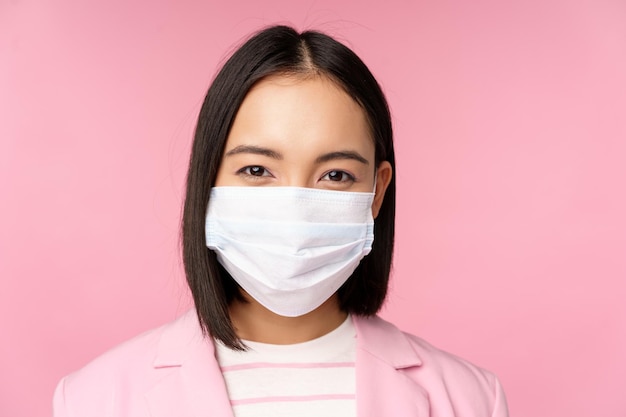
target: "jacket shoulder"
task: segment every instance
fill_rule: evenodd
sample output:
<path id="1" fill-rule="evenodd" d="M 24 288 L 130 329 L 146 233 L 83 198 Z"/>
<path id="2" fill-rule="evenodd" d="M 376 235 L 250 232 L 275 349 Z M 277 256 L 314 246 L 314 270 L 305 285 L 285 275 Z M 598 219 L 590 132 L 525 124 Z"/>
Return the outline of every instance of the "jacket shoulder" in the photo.
<path id="1" fill-rule="evenodd" d="M 57 386 L 54 394 L 53 405 L 55 417 L 115 415 L 115 411 L 109 408 L 122 403 L 138 392 L 143 392 L 158 382 L 159 378 L 163 376 L 163 372 L 154 372 L 159 366 L 157 360 L 162 337 L 165 332 L 177 331 L 185 320 L 189 320 L 189 312 L 165 325 L 149 330 L 118 345 L 94 359 L 80 369 L 64 377 Z M 166 373 L 168 367 L 162 367 Z M 67 409 L 72 406 L 72 410 Z"/>
<path id="2" fill-rule="evenodd" d="M 407 369 L 406 374 L 423 384 L 427 384 L 430 397 L 432 402 L 436 402 L 438 408 L 446 408 L 452 411 L 456 409 L 471 410 L 478 415 L 503 417 L 508 416 L 508 409 L 503 388 L 498 378 L 493 373 L 466 360 L 436 347 L 421 338 L 411 334 L 403 333 L 418 353 L 423 362 L 421 368 Z"/>
<path id="3" fill-rule="evenodd" d="M 422 389 L 427 392 L 431 408 L 439 411 L 443 415 L 455 415 L 454 410 L 472 410 L 471 415 L 481 415 L 499 417 L 508 416 L 506 401 L 502 387 L 498 379 L 493 373 L 474 364 L 467 360 L 438 348 L 420 337 L 400 330 L 394 325 L 378 317 L 362 318 L 357 321 L 364 339 L 364 349 L 395 367 L 401 373 Z"/>

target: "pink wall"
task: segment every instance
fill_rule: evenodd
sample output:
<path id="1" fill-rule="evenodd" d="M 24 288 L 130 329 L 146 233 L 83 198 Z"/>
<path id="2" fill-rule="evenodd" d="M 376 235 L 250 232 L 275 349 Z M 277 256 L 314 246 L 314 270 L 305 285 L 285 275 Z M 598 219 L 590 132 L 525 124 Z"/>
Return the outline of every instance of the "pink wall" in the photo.
<path id="1" fill-rule="evenodd" d="M 346 40 L 363 57 L 383 85 L 392 106 L 397 136 L 399 201 L 397 254 L 392 289 L 384 314 L 404 328 L 498 373 L 506 387 L 513 416 L 626 416 L 626 192 L 626 3 L 614 0 L 524 1 L 417 1 L 353 2 L 337 0 L 196 2 L 156 1 L 128 2 L 63 0 L 52 2 L 0 1 L 0 358 L 0 416 L 48 416 L 55 381 L 118 342 L 174 317 L 189 305 L 176 246 L 185 166 L 195 117 L 210 79 L 226 51 L 249 31 L 278 21 L 319 28 Z"/>

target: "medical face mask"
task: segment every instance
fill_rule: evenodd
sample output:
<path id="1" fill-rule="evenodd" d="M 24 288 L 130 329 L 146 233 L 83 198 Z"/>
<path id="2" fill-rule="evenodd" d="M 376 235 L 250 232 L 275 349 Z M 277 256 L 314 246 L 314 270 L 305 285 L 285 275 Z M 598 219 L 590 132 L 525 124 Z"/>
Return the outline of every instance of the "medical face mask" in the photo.
<path id="1" fill-rule="evenodd" d="M 278 315 L 293 317 L 311 312 L 332 296 L 354 271 L 362 258 L 370 252 L 372 246 L 374 223 L 371 210 L 374 193 L 334 191 L 293 187 L 213 187 L 211 192 L 206 221 L 206 245 L 216 252 L 218 260 L 242 288 L 262 305 Z"/>

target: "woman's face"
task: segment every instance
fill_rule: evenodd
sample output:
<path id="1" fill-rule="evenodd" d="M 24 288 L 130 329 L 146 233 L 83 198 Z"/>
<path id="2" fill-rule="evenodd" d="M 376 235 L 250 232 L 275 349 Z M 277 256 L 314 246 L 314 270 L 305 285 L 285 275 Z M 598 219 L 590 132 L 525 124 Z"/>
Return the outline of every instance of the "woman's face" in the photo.
<path id="1" fill-rule="evenodd" d="M 322 77 L 300 78 L 284 76 L 274 76 L 261 81 L 248 92 L 236 116 L 230 131 L 214 186 L 294 186 L 343 191 L 364 192 L 374 192 L 374 179 L 376 173 L 376 196 L 372 207 L 374 217 L 378 213 L 385 190 L 391 178 L 391 165 L 385 161 L 375 167 L 375 150 L 365 113 L 356 102 L 332 82 Z"/>

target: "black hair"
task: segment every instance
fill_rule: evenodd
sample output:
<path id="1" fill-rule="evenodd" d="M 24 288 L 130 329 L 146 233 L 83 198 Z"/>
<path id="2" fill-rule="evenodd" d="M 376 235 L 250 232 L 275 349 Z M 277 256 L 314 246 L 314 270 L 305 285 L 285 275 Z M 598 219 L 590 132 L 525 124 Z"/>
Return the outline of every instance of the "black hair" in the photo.
<path id="1" fill-rule="evenodd" d="M 182 243 L 185 272 L 203 332 L 236 349 L 244 348 L 233 327 L 227 305 L 240 295 L 239 288 L 232 278 L 219 263 L 214 252 L 206 247 L 205 232 L 205 218 L 211 189 L 215 180 L 231 125 L 244 98 L 253 85 L 266 77 L 274 75 L 321 76 L 333 81 L 358 103 L 366 113 L 375 146 L 376 167 L 382 161 L 388 161 L 395 170 L 390 113 L 382 90 L 370 71 L 354 52 L 328 35 L 315 31 L 299 32 L 288 26 L 273 26 L 258 32 L 239 47 L 225 63 L 214 79 L 207 93 L 198 118 L 188 171 L 182 225 Z M 395 191 L 395 175 L 390 182 L 374 226 L 375 237 L 371 252 L 364 258 L 351 276 L 337 292 L 342 311 L 357 315 L 373 315 L 381 308 L 386 296 L 394 243 Z"/>

